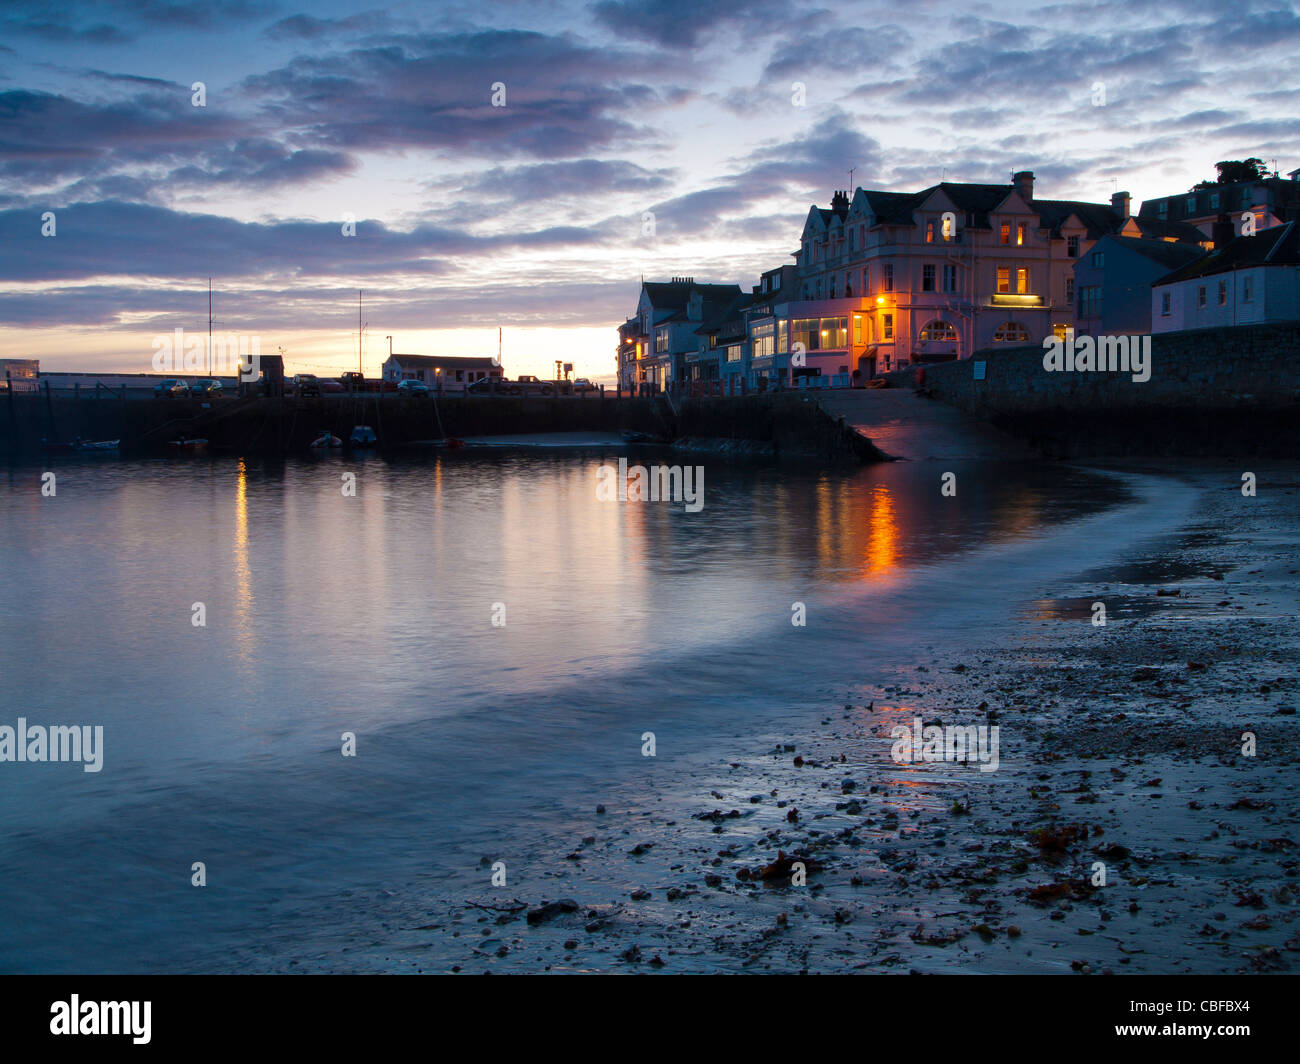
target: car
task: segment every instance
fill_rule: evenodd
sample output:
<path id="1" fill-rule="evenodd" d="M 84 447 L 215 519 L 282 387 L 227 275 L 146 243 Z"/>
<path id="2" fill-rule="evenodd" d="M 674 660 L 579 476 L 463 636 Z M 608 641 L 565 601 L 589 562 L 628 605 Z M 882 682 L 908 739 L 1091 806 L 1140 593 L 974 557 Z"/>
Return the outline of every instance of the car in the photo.
<path id="1" fill-rule="evenodd" d="M 406 379 L 399 382 L 397 386 L 397 391 L 400 396 L 413 397 L 429 397 L 431 393 L 427 384 L 422 381 L 415 379 Z"/>
<path id="2" fill-rule="evenodd" d="M 315 374 L 295 374 L 293 379 L 294 393 L 299 396 L 321 396 L 321 390 L 320 381 Z"/>
<path id="3" fill-rule="evenodd" d="M 322 394 L 341 394 L 347 391 L 344 385 L 335 379 L 326 378 L 319 381 Z"/>
<path id="4" fill-rule="evenodd" d="M 359 392 L 365 390 L 365 379 L 363 373 L 356 371 L 350 371 L 342 373 L 338 381 L 346 390 Z"/>
<path id="5" fill-rule="evenodd" d="M 555 383 L 551 381 L 545 381 L 533 375 L 521 375 L 515 384 L 510 388 L 512 394 L 536 395 L 549 396 L 555 393 Z"/>
<path id="6" fill-rule="evenodd" d="M 508 383 L 503 377 L 485 377 L 470 383 L 466 389 L 467 394 L 476 395 L 507 394 L 508 389 Z"/>
<path id="7" fill-rule="evenodd" d="M 579 394 L 584 394 L 588 391 L 598 391 L 597 386 L 592 383 L 589 379 L 583 378 L 577 378 L 572 383 L 572 390 Z"/>
<path id="8" fill-rule="evenodd" d="M 218 379 L 198 379 L 189 388 L 190 396 L 219 397 L 223 394 L 223 385 Z"/>
<path id="9" fill-rule="evenodd" d="M 166 398 L 187 397 L 190 392 L 189 386 L 182 379 L 168 378 L 157 383 L 154 387 L 154 398 Z"/>

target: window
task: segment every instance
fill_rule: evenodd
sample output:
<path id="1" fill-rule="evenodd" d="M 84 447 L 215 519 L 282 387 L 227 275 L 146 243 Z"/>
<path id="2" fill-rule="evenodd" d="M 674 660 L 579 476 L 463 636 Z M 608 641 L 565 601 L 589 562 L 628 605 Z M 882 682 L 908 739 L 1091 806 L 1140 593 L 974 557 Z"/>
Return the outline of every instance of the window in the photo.
<path id="1" fill-rule="evenodd" d="M 847 274 L 845 276 L 845 298 L 851 298 L 853 294 L 852 288 L 851 275 Z"/>
<path id="2" fill-rule="evenodd" d="M 1016 322 L 1005 322 L 996 329 L 993 337 L 994 341 L 1003 342 L 1029 342 L 1029 333 L 1024 326 Z"/>
<path id="3" fill-rule="evenodd" d="M 1220 195 L 1217 191 L 1210 195 L 1209 205 L 1211 209 L 1217 210 L 1220 205 Z"/>
<path id="4" fill-rule="evenodd" d="M 1017 232 L 1016 241 L 1017 245 L 1024 245 L 1025 241 L 1026 227 L 1025 223 L 1021 222 L 1017 224 Z"/>
<path id="5" fill-rule="evenodd" d="M 952 293 L 957 291 L 957 269 L 955 265 L 947 264 L 944 267 L 943 279 L 944 277 L 944 292 Z"/>
<path id="6" fill-rule="evenodd" d="M 1016 281 L 1017 285 L 1016 289 L 1017 293 L 1028 293 L 1030 289 L 1029 282 L 1029 269 L 1024 267 L 1016 269 Z"/>
<path id="7" fill-rule="evenodd" d="M 654 349 L 656 353 L 666 352 L 668 348 L 668 330 L 665 328 L 656 330 Z"/>
<path id="8" fill-rule="evenodd" d="M 1073 305 L 1075 292 L 1075 280 L 1072 278 L 1066 278 L 1065 283 L 1065 301 L 1067 305 Z"/>
<path id="9" fill-rule="evenodd" d="M 848 246 L 850 251 L 855 250 L 855 230 L 851 227 L 848 231 Z"/>
<path id="10" fill-rule="evenodd" d="M 1157 208 L 1158 218 L 1161 220 L 1167 220 L 1168 210 L 1168 201 L 1160 201 Z"/>
<path id="11" fill-rule="evenodd" d="M 894 267 L 892 263 L 883 264 L 882 290 L 886 292 L 894 292 Z"/>
<path id="12" fill-rule="evenodd" d="M 742 348 L 740 344 L 726 346 L 726 362 L 732 363 L 741 361 L 742 355 Z M 756 352 L 754 357 L 760 357 Z"/>
<path id="13" fill-rule="evenodd" d="M 1000 226 L 1000 243 L 1003 245 L 1010 245 L 1010 223 L 1004 222 Z"/>
<path id="14" fill-rule="evenodd" d="M 1104 252 L 1093 251 L 1091 258 L 1093 268 L 1104 268 Z"/>
<path id="15" fill-rule="evenodd" d="M 934 264 L 924 264 L 922 268 L 922 292 L 932 292 L 936 291 L 936 270 Z"/>
<path id="16" fill-rule="evenodd" d="M 933 243 L 935 236 L 935 222 L 932 220 L 927 222 L 925 240 L 926 243 Z"/>
<path id="17" fill-rule="evenodd" d="M 752 356 L 757 359 L 770 356 L 774 353 L 775 341 L 775 323 L 771 321 L 752 327 Z M 734 361 L 731 357 L 731 348 L 728 348 L 728 361 Z"/>
<path id="18" fill-rule="evenodd" d="M 996 289 L 998 293 L 1010 293 L 1010 267 L 998 267 L 996 271 Z"/>
<path id="19" fill-rule="evenodd" d="M 856 313 L 853 317 L 853 322 L 854 344 L 862 344 L 862 316 Z"/>
<path id="20" fill-rule="evenodd" d="M 1227 301 L 1227 284 L 1226 280 L 1220 280 L 1218 283 L 1218 290 L 1217 294 L 1218 298 L 1218 305 L 1225 306 Z"/>
<path id="21" fill-rule="evenodd" d="M 1169 291 L 1161 294 L 1161 316 L 1168 317 L 1171 313 L 1171 296 Z"/>
<path id="22" fill-rule="evenodd" d="M 1067 237 L 1067 257 L 1072 258 L 1077 258 L 1079 254 L 1079 237 L 1076 235 Z"/>
<path id="23" fill-rule="evenodd" d="M 1078 317 L 1085 318 L 1098 317 L 1101 313 L 1102 289 L 1098 286 L 1080 286 L 1079 291 L 1079 300 Z"/>
<path id="24" fill-rule="evenodd" d="M 1186 211 L 1187 215 L 1194 215 L 1196 210 L 1196 200 L 1195 196 L 1188 196 L 1186 203 Z"/>
<path id="25" fill-rule="evenodd" d="M 1253 278 L 1249 276 L 1243 278 L 1242 291 L 1242 302 L 1253 302 Z"/>
<path id="26" fill-rule="evenodd" d="M 862 289 L 863 295 L 870 295 L 870 270 L 869 266 L 863 268 L 862 275 Z"/>
<path id="27" fill-rule="evenodd" d="M 883 330 L 882 328 L 883 339 L 888 341 L 893 339 L 894 322 L 894 318 L 893 314 L 884 314 L 882 321 Z"/>
<path id="28" fill-rule="evenodd" d="M 836 299 L 836 276 L 832 273 L 829 283 L 828 295 L 830 299 Z"/>
<path id="29" fill-rule="evenodd" d="M 464 382 L 464 370 L 456 370 L 456 378 L 457 382 Z"/>
<path id="30" fill-rule="evenodd" d="M 1206 306 L 1207 299 L 1206 298 L 1206 286 L 1198 286 L 1198 308 L 1202 308 Z"/>
<path id="31" fill-rule="evenodd" d="M 777 340 L 777 351 L 785 354 L 788 350 L 788 340 L 789 322 L 785 319 L 778 321 Z"/>
<path id="32" fill-rule="evenodd" d="M 925 341 L 945 341 L 952 342 L 957 340 L 955 329 L 945 321 L 936 319 L 928 323 L 920 334 L 920 340 Z"/>

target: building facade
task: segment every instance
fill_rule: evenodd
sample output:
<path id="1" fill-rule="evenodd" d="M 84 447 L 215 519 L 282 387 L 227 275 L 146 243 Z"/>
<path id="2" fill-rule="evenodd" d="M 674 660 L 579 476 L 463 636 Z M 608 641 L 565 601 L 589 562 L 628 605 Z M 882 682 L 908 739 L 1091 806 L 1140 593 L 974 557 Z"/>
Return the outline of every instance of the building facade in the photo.
<path id="1" fill-rule="evenodd" d="M 1103 237 L 1075 261 L 1076 329 L 1080 335 L 1139 335 L 1152 332 L 1151 284 L 1170 273 L 1203 257 L 1208 252 L 1200 244 L 1122 236 L 1112 234 Z"/>
<path id="2" fill-rule="evenodd" d="M 1300 320 L 1300 222 L 1292 221 L 1249 236 L 1238 237 L 1192 263 L 1161 278 L 1151 288 L 1151 317 L 1153 333 L 1239 325 Z"/>
<path id="3" fill-rule="evenodd" d="M 381 370 L 382 378 L 387 381 L 418 380 L 445 393 L 462 393 L 474 382 L 487 378 L 503 379 L 504 371 L 494 358 L 487 356 L 427 356 L 393 353 L 383 364 Z"/>

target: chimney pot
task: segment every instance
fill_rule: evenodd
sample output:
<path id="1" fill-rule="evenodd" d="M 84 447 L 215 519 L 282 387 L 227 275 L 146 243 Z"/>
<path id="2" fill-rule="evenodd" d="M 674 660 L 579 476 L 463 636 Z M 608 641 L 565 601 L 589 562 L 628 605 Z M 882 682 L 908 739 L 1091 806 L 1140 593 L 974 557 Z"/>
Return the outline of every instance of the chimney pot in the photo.
<path id="1" fill-rule="evenodd" d="M 1014 174 L 1012 179 L 1014 187 L 1024 200 L 1029 201 L 1033 201 L 1034 173 L 1031 171 L 1021 171 Z"/>
<path id="2" fill-rule="evenodd" d="M 1131 209 L 1131 199 L 1129 191 L 1115 192 L 1111 197 L 1111 202 L 1112 208 L 1124 218 L 1130 217 Z"/>

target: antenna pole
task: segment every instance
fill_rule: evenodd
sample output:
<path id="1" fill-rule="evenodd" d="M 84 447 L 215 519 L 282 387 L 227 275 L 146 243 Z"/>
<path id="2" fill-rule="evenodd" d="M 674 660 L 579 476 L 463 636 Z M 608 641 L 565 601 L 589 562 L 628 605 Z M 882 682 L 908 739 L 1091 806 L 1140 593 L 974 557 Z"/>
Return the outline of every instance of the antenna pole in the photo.
<path id="1" fill-rule="evenodd" d="M 362 359 L 362 291 L 359 289 L 358 296 L 358 372 L 363 372 Z"/>
<path id="2" fill-rule="evenodd" d="M 207 352 L 208 376 L 211 377 L 212 335 L 212 292 L 211 277 L 209 277 L 208 292 L 209 311 L 208 322 L 208 348 Z"/>

